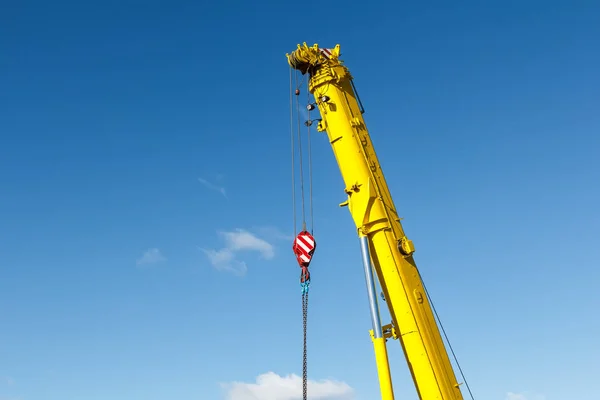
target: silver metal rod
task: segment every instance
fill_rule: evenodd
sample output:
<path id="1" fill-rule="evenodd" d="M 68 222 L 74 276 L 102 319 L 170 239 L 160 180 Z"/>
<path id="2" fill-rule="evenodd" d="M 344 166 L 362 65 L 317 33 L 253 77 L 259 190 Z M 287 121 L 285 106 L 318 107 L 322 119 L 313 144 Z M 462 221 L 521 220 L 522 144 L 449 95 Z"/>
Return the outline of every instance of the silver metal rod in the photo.
<path id="1" fill-rule="evenodd" d="M 361 249 L 367 289 L 369 301 L 374 337 L 379 338 L 383 337 L 378 304 L 376 293 L 376 289 L 369 248 L 368 236 L 361 236 L 360 238 Z"/>

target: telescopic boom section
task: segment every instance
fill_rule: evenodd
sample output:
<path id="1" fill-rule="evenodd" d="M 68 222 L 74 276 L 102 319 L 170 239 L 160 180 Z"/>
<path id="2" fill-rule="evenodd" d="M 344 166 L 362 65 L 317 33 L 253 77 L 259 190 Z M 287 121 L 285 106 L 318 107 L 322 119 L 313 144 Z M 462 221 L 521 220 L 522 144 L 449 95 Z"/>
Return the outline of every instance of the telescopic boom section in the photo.
<path id="1" fill-rule="evenodd" d="M 356 225 L 358 234 L 363 242 L 368 241 L 367 256 L 371 261 L 383 291 L 392 319 L 391 332 L 385 336 L 400 339 L 420 400 L 459 400 L 463 398 L 445 346 L 413 258 L 414 249 L 412 241 L 408 240 L 404 232 L 363 118 L 361 106 L 354 89 L 350 72 L 339 59 L 340 51 L 339 45 L 332 49 L 321 49 L 316 44 L 310 48 L 305 43 L 287 56 L 289 65 L 303 74 L 309 73 L 309 89 L 321 114 L 321 119 L 317 127 L 318 131 L 327 133 L 344 182 L 347 200 L 339 206 L 347 206 Z M 389 366 L 382 366 L 378 356 L 377 364 L 381 379 L 381 369 Z M 393 398 L 384 394 L 384 385 L 382 384 L 382 397 Z"/>

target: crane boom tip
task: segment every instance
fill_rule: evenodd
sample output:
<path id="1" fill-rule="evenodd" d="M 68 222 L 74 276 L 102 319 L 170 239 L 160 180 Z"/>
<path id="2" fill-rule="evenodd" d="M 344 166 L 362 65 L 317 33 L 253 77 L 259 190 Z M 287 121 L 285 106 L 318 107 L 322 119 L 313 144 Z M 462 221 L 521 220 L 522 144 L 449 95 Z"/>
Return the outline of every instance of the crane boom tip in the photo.
<path id="1" fill-rule="evenodd" d="M 315 69 L 322 65 L 328 64 L 332 62 L 339 62 L 340 46 L 338 43 L 334 48 L 322 48 L 316 43 L 309 47 L 305 41 L 302 45 L 298 44 L 297 49 L 290 53 L 286 54 L 289 66 L 299 71 L 303 74 Z"/>

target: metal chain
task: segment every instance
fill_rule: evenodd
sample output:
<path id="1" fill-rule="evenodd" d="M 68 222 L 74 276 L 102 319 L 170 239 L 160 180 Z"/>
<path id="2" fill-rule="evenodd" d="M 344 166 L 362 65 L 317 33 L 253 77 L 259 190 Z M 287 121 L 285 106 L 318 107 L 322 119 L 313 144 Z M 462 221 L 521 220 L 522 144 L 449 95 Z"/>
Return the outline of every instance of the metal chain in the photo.
<path id="1" fill-rule="evenodd" d="M 308 292 L 302 293 L 303 322 L 303 400 L 307 400 L 307 319 L 308 297 Z"/>

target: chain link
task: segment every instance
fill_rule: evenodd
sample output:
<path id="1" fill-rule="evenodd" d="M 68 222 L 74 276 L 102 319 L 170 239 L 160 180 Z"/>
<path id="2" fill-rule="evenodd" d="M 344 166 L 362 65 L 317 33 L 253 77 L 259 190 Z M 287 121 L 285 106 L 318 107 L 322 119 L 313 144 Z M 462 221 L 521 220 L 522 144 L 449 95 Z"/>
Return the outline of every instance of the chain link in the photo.
<path id="1" fill-rule="evenodd" d="M 307 400 L 307 319 L 308 297 L 308 292 L 304 292 L 306 293 L 302 293 L 302 298 L 303 320 L 303 400 Z"/>

